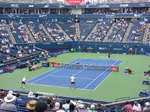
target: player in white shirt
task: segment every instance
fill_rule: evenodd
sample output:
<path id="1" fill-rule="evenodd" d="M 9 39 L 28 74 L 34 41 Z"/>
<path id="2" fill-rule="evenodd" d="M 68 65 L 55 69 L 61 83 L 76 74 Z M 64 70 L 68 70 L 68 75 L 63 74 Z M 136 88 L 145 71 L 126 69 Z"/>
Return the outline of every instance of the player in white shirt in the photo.
<path id="1" fill-rule="evenodd" d="M 27 79 L 25 75 L 22 79 L 22 80 L 20 88 L 22 88 L 22 85 L 24 85 L 23 89 L 24 88 L 26 88 L 26 83 Z"/>
<path id="2" fill-rule="evenodd" d="M 75 89 L 76 87 L 75 78 L 73 74 L 70 79 L 71 79 L 70 89 L 72 86 L 73 84 Z"/>

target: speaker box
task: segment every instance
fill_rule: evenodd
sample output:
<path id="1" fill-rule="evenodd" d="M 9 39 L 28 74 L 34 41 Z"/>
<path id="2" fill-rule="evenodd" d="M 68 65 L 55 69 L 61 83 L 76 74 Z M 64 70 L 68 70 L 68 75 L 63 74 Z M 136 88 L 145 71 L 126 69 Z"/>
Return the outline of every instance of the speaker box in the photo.
<path id="1" fill-rule="evenodd" d="M 143 97 L 147 97 L 148 95 L 148 93 L 144 91 L 143 91 L 139 93 L 139 96 Z"/>
<path id="2" fill-rule="evenodd" d="M 150 83 L 149 81 L 143 81 L 142 84 L 145 85 L 149 85 Z"/>

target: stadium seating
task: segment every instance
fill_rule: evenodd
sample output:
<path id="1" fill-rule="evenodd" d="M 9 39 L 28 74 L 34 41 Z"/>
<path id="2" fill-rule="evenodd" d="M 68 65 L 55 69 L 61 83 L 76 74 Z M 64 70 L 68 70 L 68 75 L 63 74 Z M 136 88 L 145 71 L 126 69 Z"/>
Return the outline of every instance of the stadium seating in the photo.
<path id="1" fill-rule="evenodd" d="M 43 24 L 46 28 L 50 34 L 54 39 L 54 40 L 58 42 L 61 41 L 68 41 L 66 37 L 65 38 L 65 34 L 60 30 L 62 29 L 60 29 L 56 26 L 55 22 L 43 22 Z"/>
<path id="2" fill-rule="evenodd" d="M 60 14 L 69 14 L 71 10 L 66 8 L 62 4 L 65 4 L 67 0 L 62 3 L 61 0 L 32 0 L 33 6 L 28 4 L 32 2 L 29 0 L 22 1 L 16 0 L 1 0 L 2 3 L 10 3 L 11 7 L 7 7 L 8 4 L 4 4 L 7 6 L 0 10 L 1 17 L 0 22 L 0 63 L 10 63 L 14 68 L 14 62 L 16 65 L 17 59 L 21 59 L 23 66 L 26 64 L 26 60 L 29 58 L 33 58 L 35 56 L 33 54 L 39 53 L 38 56 L 36 55 L 40 61 L 44 61 L 48 58 L 53 56 L 51 53 L 45 56 L 40 53 L 45 49 L 51 50 L 51 52 L 56 51 L 57 55 L 63 53 L 63 48 L 67 48 L 67 50 L 71 48 L 71 39 L 76 43 L 85 42 L 86 47 L 92 45 L 96 46 L 98 51 L 105 48 L 105 52 L 108 46 L 108 44 L 104 47 L 99 44 L 95 43 L 86 43 L 86 39 L 88 36 L 88 41 L 93 42 L 103 42 L 106 38 L 105 42 L 110 42 L 109 48 L 112 42 L 122 43 L 126 33 L 127 39 L 123 42 L 136 43 L 143 43 L 143 38 L 145 34 L 146 28 L 147 23 L 143 20 L 143 15 L 149 16 L 149 7 L 144 3 L 148 2 L 149 4 L 149 0 L 100 0 L 96 4 L 96 8 L 92 8 L 95 0 L 83 2 L 81 6 L 77 6 L 73 7 L 84 7 L 83 4 L 86 4 L 86 8 L 81 10 L 82 15 L 73 15 L 75 17 L 80 16 L 79 31 L 81 32 L 78 32 L 80 36 L 77 36 L 77 30 L 74 18 L 70 17 L 72 14 L 67 17 L 63 15 L 64 16 L 56 18 Z M 125 105 L 125 101 L 119 102 L 112 102 L 98 101 L 89 99 L 68 97 L 66 96 L 59 96 L 64 105 L 66 98 L 76 101 L 82 100 L 84 103 L 87 109 L 89 109 L 89 104 L 92 103 L 96 104 L 100 102 L 103 106 L 105 112 L 116 112 L 125 111 L 121 109 Z M 13 90 L 15 95 L 17 93 L 21 93 L 21 97 L 23 100 L 23 104 L 15 104 L 17 107 L 17 111 L 22 112 L 26 112 L 30 111 L 26 108 L 26 104 L 32 99 L 45 102 L 48 99 L 41 94 L 40 98 L 31 98 L 27 97 L 28 92 L 26 91 Z M 139 95 L 141 99 L 133 99 L 135 100 L 128 99 L 129 102 L 133 105 L 135 101 L 139 102 L 143 108 L 146 101 L 150 102 L 147 92 L 141 91 Z M 148 34 L 144 42 L 150 46 L 150 29 L 148 26 Z M 29 5 L 29 10 L 23 9 L 20 11 L 20 6 L 19 2 L 24 4 L 26 9 Z M 54 7 L 58 4 L 60 9 L 54 8 L 46 9 L 51 5 L 55 6 Z M 114 4 L 117 6 L 119 2 L 120 8 L 116 7 L 114 8 L 106 4 Z M 50 34 L 56 43 L 57 44 L 52 44 L 52 41 L 46 31 Z M 118 45 L 116 48 L 112 45 L 117 52 L 122 50 Z M 68 45 L 64 47 L 63 42 L 70 42 L 70 46 Z M 149 85 L 149 82 L 143 80 L 142 84 Z M 132 6 L 133 3 L 137 3 L 136 5 L 140 4 L 140 7 Z M 82 49 L 83 45 L 78 44 L 77 48 Z M 47 112 L 54 112 L 57 110 L 48 109 Z M 33 48 L 33 46 L 40 46 L 40 42 L 42 47 L 40 48 Z M 127 19 L 121 19 L 123 18 L 117 15 L 121 14 Z M 41 6 L 36 4 L 44 4 L 42 8 L 40 8 Z M 132 15 L 134 19 L 132 20 L 129 15 Z M 128 50 L 129 45 L 124 45 Z M 145 51 L 138 49 L 140 53 Z M 22 18 L 17 12 L 23 15 Z M 34 6 L 38 7 L 34 11 Z M 91 14 L 85 18 L 86 14 Z M 129 28 L 129 24 L 132 24 L 131 28 Z M 133 48 L 138 48 L 136 44 Z M 43 24 L 47 31 L 42 27 Z M 4 64 L 1 69 L 5 68 Z M 98 21 L 101 17 L 102 21 Z M 115 18 L 113 22 L 111 18 Z M 2 99 L 5 96 L 0 96 Z M 128 14 L 127 17 L 123 15 Z M 52 16 L 48 17 L 51 13 Z M 101 16 L 97 15 L 101 13 Z M 93 15 L 96 15 L 94 19 Z M 12 112 L 12 110 L 6 110 Z M 4 14 L 5 10 L 7 12 Z M 3 91 L 8 91 L 7 89 Z M 128 21 L 126 20 L 131 19 Z M 111 31 L 108 33 L 109 30 Z M 24 59 L 21 58 L 28 58 Z"/>
<path id="3" fill-rule="evenodd" d="M 115 24 L 111 34 L 110 34 L 108 38 L 108 42 L 121 42 L 123 38 L 125 33 L 128 26 L 127 20 L 126 22 L 124 19 L 118 19 Z"/>
<path id="4" fill-rule="evenodd" d="M 76 103 L 76 108 L 78 111 L 78 105 L 82 103 L 83 104 L 86 106 L 83 108 L 89 110 L 89 106 L 91 103 L 95 105 L 95 111 L 97 108 L 97 104 L 100 103 L 102 104 L 103 110 L 99 111 L 99 112 L 108 111 L 112 112 L 113 111 L 117 112 L 124 111 L 123 109 L 122 111 L 123 106 L 125 105 L 126 101 L 110 102 L 99 101 L 87 99 L 81 98 L 76 98 L 63 96 L 59 96 L 58 98 L 60 102 L 62 102 L 64 104 L 66 103 L 65 100 L 68 99 L 72 100 L 72 102 Z M 56 96 L 46 96 L 42 95 L 44 94 L 38 93 L 38 97 L 37 99 L 34 95 L 37 94 L 37 93 L 33 93 L 32 92 L 33 96 L 33 97 L 30 97 L 28 96 L 30 92 L 26 91 L 12 90 L 11 90 L 13 93 L 13 95 L 16 95 L 18 93 L 20 94 L 20 98 L 21 98 L 23 102 L 21 103 L 17 103 L 13 102 L 13 104 L 15 104 L 17 108 L 17 112 L 18 110 L 20 112 L 26 112 L 30 111 L 26 108 L 26 104 L 31 100 L 37 100 L 35 101 L 39 102 L 41 101 L 46 103 L 46 102 L 49 97 L 53 98 Z M 135 101 L 139 103 L 143 109 L 143 107 L 145 107 L 144 103 L 150 101 L 150 98 L 148 97 L 147 96 L 144 92 L 140 92 L 140 94 L 143 98 L 142 100 L 141 98 L 134 100 L 128 100 L 128 101 L 131 105 L 135 105 L 134 104 Z M 0 94 L 1 92 L 0 98 L 2 98 L 3 99 L 7 94 L 10 90 L 3 89 L 0 89 Z M 53 112 L 57 111 L 56 110 L 48 108 L 47 107 L 47 112 L 55 111 Z M 10 112 L 8 111 L 15 112 L 16 112 L 16 111 L 8 110 L 6 111 Z M 0 109 L 1 110 L 6 110 L 4 109 Z M 146 99 L 145 97 L 146 95 Z M 65 111 L 67 111 L 66 109 Z M 2 95 L 3 94 L 5 95 Z"/>
<path id="5" fill-rule="evenodd" d="M 94 41 L 103 41 L 103 40 L 105 37 L 111 25 L 111 22 L 107 21 L 102 21 L 104 22 L 101 21 L 99 22 L 98 23 L 98 24 L 94 31 L 93 31 L 91 36 L 90 36 L 89 40 Z"/>
<path id="6" fill-rule="evenodd" d="M 39 23 L 38 23 L 34 21 L 29 21 L 26 23 L 29 29 L 37 43 L 43 42 L 43 43 L 47 42 L 51 42 L 50 38 L 49 38 L 47 34 L 46 36 L 46 34 L 43 30 Z"/>
<path id="7" fill-rule="evenodd" d="M 9 26 L 11 29 L 12 34 L 14 35 L 15 39 L 17 42 L 18 43 L 31 43 L 31 40 L 28 34 L 27 35 L 27 31 L 26 31 L 24 26 L 22 22 L 23 21 L 17 21 L 9 20 L 11 21 L 7 21 L 9 22 Z"/>
<path id="8" fill-rule="evenodd" d="M 74 38 L 74 35 L 76 35 L 75 23 L 74 22 L 72 19 L 58 19 L 58 23 L 61 27 L 72 39 L 73 40 L 74 40 L 73 36 Z"/>
<path id="9" fill-rule="evenodd" d="M 96 24 L 97 22 L 97 20 L 95 19 L 89 19 L 83 18 L 81 19 L 80 20 L 80 39 L 78 40 L 82 41 L 86 38 Z"/>
<path id="10" fill-rule="evenodd" d="M 144 21 L 133 21 L 132 26 L 126 41 L 131 42 L 142 42 L 143 37 L 146 24 Z"/>

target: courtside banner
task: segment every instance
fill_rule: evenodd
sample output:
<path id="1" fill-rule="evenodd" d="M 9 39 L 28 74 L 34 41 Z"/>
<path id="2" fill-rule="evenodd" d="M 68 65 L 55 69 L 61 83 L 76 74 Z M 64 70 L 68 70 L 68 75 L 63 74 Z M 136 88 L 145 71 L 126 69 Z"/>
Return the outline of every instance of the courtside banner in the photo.
<path id="1" fill-rule="evenodd" d="M 54 62 L 53 67 L 60 67 L 60 63 L 55 63 Z"/>
<path id="2" fill-rule="evenodd" d="M 67 3 L 71 5 L 79 5 L 85 0 L 66 0 Z"/>
<path id="3" fill-rule="evenodd" d="M 0 74 L 7 72 L 6 71 L 6 69 L 0 69 Z"/>
<path id="4" fill-rule="evenodd" d="M 109 68 L 113 71 L 118 71 L 120 69 L 117 67 L 113 66 Z"/>

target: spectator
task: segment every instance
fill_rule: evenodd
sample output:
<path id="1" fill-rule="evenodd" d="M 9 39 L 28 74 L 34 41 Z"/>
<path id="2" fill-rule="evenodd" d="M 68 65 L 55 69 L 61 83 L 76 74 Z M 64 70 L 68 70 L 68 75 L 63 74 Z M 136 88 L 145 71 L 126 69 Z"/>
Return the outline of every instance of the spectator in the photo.
<path id="1" fill-rule="evenodd" d="M 66 103 L 64 105 L 63 103 L 63 108 L 67 110 L 68 108 L 69 110 L 70 103 L 70 99 L 66 99 Z"/>
<path id="2" fill-rule="evenodd" d="M 34 99 L 37 100 L 39 99 L 39 94 L 37 93 L 35 93 L 35 95 Z"/>
<path id="3" fill-rule="evenodd" d="M 129 54 L 132 54 L 132 50 L 133 52 L 132 48 L 129 48 Z"/>
<path id="4" fill-rule="evenodd" d="M 34 98 L 33 92 L 29 92 L 28 95 L 28 97 L 33 98 Z"/>
<path id="5" fill-rule="evenodd" d="M 101 103 L 97 103 L 96 111 L 98 112 L 103 111 L 104 111 L 103 107 L 102 107 Z"/>
<path id="6" fill-rule="evenodd" d="M 122 109 L 123 110 L 127 111 L 128 112 L 132 112 L 132 105 L 127 101 Z"/>
<path id="7" fill-rule="evenodd" d="M 47 99 L 46 103 L 47 103 L 48 108 L 50 108 L 51 104 L 51 99 Z"/>
<path id="8" fill-rule="evenodd" d="M 55 103 L 60 101 L 58 97 L 58 95 L 54 96 L 54 97 L 52 101 L 53 106 Z"/>
<path id="9" fill-rule="evenodd" d="M 63 102 L 61 101 L 59 101 L 60 105 L 59 110 L 64 110 L 63 106 Z"/>
<path id="10" fill-rule="evenodd" d="M 144 112 L 149 112 L 150 107 L 150 103 L 148 101 L 147 103 L 146 101 L 145 106 L 143 109 Z"/>
<path id="11" fill-rule="evenodd" d="M 76 108 L 75 110 L 75 106 L 72 102 L 69 106 L 69 108 L 67 112 L 77 112 Z"/>
<path id="12" fill-rule="evenodd" d="M 95 105 L 94 104 L 90 104 L 89 108 L 90 107 L 91 108 L 87 111 L 90 112 L 96 112 L 95 107 Z"/>
<path id="13" fill-rule="evenodd" d="M 77 105 L 77 108 L 78 112 L 88 112 L 88 110 L 86 109 L 84 104 L 82 103 L 81 103 Z"/>
<path id="14" fill-rule="evenodd" d="M 19 104 L 23 103 L 21 97 L 20 99 L 20 94 L 18 92 L 16 95 L 16 99 L 14 101 L 15 104 Z"/>
<path id="15" fill-rule="evenodd" d="M 60 104 L 61 103 L 57 102 L 55 104 L 55 108 L 54 106 L 55 110 L 58 110 L 60 108 Z"/>
<path id="16" fill-rule="evenodd" d="M 35 109 L 37 102 L 36 100 L 30 100 L 29 103 L 26 104 L 26 108 L 30 111 L 28 112 L 34 112 L 35 110 Z"/>
<path id="17" fill-rule="evenodd" d="M 36 104 L 35 111 L 36 112 L 46 112 L 47 108 L 47 104 L 44 102 L 39 102 Z"/>
<path id="18" fill-rule="evenodd" d="M 13 104 L 12 103 L 15 99 L 16 97 L 11 94 L 7 94 L 7 95 L 4 99 L 4 103 L 1 104 L 0 109 L 4 109 L 13 110 L 17 110 L 16 106 Z M 4 112 L 6 111 L 2 111 L 0 112 Z"/>
<path id="19" fill-rule="evenodd" d="M 142 109 L 140 104 L 136 101 L 135 101 L 132 109 L 135 111 L 141 111 Z"/>
<path id="20" fill-rule="evenodd" d="M 7 93 L 9 94 L 13 94 L 13 91 L 11 90 Z"/>

